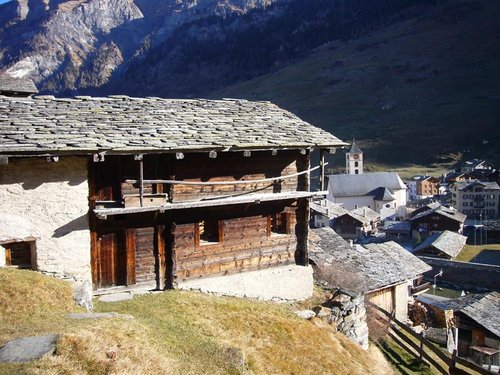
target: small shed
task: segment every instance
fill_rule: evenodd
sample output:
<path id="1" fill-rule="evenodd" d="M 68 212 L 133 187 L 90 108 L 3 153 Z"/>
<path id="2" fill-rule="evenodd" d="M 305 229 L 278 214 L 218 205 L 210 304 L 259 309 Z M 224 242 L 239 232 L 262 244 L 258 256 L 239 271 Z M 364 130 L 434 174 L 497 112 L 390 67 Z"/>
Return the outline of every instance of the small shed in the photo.
<path id="1" fill-rule="evenodd" d="M 377 230 L 378 224 L 380 221 L 380 214 L 372 210 L 369 207 L 365 206 L 351 211 L 347 211 L 334 220 L 333 225 L 338 234 L 347 239 L 355 239 L 363 235 L 374 234 Z"/>
<path id="2" fill-rule="evenodd" d="M 467 237 L 457 233 L 446 230 L 443 232 L 435 232 L 419 245 L 415 249 L 414 254 L 418 255 L 442 258 L 453 259 L 460 253 L 466 243 Z"/>
<path id="3" fill-rule="evenodd" d="M 356 245 L 352 246 L 331 228 L 319 228 L 311 230 L 309 245 L 309 257 L 312 264 L 319 268 L 330 267 L 338 272 L 346 272 L 349 279 L 357 275 L 359 279 L 358 287 L 368 298 L 371 302 L 389 312 L 394 312 L 397 318 L 403 321 L 407 319 L 408 302 L 414 281 L 419 280 L 421 275 L 432 268 L 396 243 L 392 241 L 380 244 Z"/>
<path id="4" fill-rule="evenodd" d="M 440 205 L 424 210 L 423 210 L 415 214 L 411 219 L 412 233 L 412 237 L 418 239 L 425 239 L 435 232 L 441 232 L 446 230 L 456 232 L 461 234 L 462 233 L 466 215 L 459 212 L 454 209 Z"/>

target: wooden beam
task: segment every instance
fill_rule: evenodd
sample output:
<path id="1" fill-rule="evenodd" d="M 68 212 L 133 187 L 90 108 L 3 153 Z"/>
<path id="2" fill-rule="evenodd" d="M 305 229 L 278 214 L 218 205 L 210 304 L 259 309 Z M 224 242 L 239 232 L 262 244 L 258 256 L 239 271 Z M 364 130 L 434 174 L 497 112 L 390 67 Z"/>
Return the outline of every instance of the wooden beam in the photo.
<path id="1" fill-rule="evenodd" d="M 289 200 L 293 200 L 301 198 L 324 197 L 327 193 L 326 191 L 318 192 L 309 192 L 300 191 L 296 192 L 271 193 L 253 194 L 249 194 L 233 197 L 214 197 L 213 199 L 198 201 L 174 203 L 167 203 L 160 206 L 142 207 L 120 208 L 107 208 L 93 209 L 98 218 L 102 219 L 108 216 L 127 214 L 133 214 L 145 212 L 163 212 L 180 209 L 223 206 L 226 205 L 233 205 L 249 203 L 272 201 Z"/>
<path id="2" fill-rule="evenodd" d="M 325 151 L 326 150 L 322 149 L 320 151 L 320 162 L 319 160 L 320 166 L 320 177 L 319 175 L 320 181 L 320 191 L 322 191 L 324 190 L 325 180 Z"/>
<path id="3" fill-rule="evenodd" d="M 143 159 L 142 157 L 139 161 L 139 188 L 140 202 L 140 206 L 143 207 L 144 205 L 144 181 L 143 177 L 144 173 L 144 164 Z"/>
<path id="4" fill-rule="evenodd" d="M 165 247 L 165 225 L 157 225 L 155 229 L 155 233 L 156 237 L 155 241 L 156 245 L 155 254 L 156 258 L 155 261 L 156 265 L 155 265 L 157 277 L 157 290 L 164 290 L 166 287 L 166 270 Z"/>
<path id="5" fill-rule="evenodd" d="M 136 283 L 136 230 L 133 228 L 129 229 L 125 229 L 125 235 L 126 257 L 126 285 L 132 285 Z"/>

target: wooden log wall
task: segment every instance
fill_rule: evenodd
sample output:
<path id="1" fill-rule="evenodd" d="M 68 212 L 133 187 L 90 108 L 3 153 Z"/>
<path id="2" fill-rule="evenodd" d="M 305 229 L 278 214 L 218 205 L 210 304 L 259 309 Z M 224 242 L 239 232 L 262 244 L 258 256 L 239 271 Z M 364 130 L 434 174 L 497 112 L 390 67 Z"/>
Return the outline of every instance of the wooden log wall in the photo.
<path id="1" fill-rule="evenodd" d="M 156 280 L 155 265 L 156 260 L 155 257 L 155 232 L 154 227 L 146 227 L 144 228 L 138 228 L 135 230 L 136 240 L 135 267 L 136 281 L 137 283 L 146 282 L 152 282 Z"/>
<path id="2" fill-rule="evenodd" d="M 186 154 L 184 159 L 175 161 L 173 165 L 173 175 L 176 180 L 212 182 L 221 181 L 234 181 L 262 179 L 288 175 L 297 173 L 297 160 L 306 157 L 297 151 L 280 151 L 274 157 L 269 150 L 264 152 L 253 152 L 249 158 L 238 152 L 221 153 L 214 159 L 209 158 L 207 154 L 198 153 Z M 266 182 L 232 185 L 207 185 L 203 186 L 191 185 L 173 185 L 171 195 L 172 202 L 190 201 L 211 196 L 232 195 L 253 192 L 259 193 L 285 192 L 296 191 L 298 186 L 298 176 L 278 182 Z"/>
<path id="3" fill-rule="evenodd" d="M 296 220 L 296 207 L 287 207 L 283 211 L 286 215 L 291 231 L 287 234 L 269 233 L 269 214 L 259 215 L 226 219 L 221 220 L 222 241 L 205 243 L 197 245 L 196 240 L 196 223 L 177 224 L 172 227 L 172 245 L 175 256 L 175 275 L 177 280 L 212 275 L 222 275 L 230 273 L 259 269 L 278 265 L 295 264 L 295 256 L 297 244 L 297 239 L 295 234 Z"/>

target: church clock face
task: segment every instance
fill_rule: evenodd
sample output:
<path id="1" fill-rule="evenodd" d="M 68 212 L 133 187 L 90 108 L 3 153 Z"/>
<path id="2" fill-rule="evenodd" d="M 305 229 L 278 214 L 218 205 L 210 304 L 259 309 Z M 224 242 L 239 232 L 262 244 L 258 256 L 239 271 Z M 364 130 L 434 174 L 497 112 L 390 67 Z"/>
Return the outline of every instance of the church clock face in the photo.
<path id="1" fill-rule="evenodd" d="M 358 154 L 354 154 L 353 157 L 353 159 L 358 160 L 359 159 L 359 155 Z"/>

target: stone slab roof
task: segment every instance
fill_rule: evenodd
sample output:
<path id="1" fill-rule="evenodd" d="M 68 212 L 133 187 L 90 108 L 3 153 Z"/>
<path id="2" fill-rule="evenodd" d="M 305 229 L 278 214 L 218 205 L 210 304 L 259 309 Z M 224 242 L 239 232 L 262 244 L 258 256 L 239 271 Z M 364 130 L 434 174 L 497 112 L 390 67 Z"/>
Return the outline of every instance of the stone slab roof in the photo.
<path id="1" fill-rule="evenodd" d="M 413 221 L 431 215 L 435 213 L 462 223 L 464 223 L 467 216 L 459 212 L 452 208 L 450 208 L 440 205 L 435 208 L 422 211 L 417 214 L 410 219 Z"/>
<path id="2" fill-rule="evenodd" d="M 366 292 L 377 290 L 415 278 L 419 275 L 432 269 L 431 267 L 396 243 L 392 241 L 379 244 L 357 245 L 352 247 L 331 228 L 323 228 L 311 229 L 309 257 L 317 266 L 334 266 L 340 264 L 359 273 L 365 283 L 364 288 Z"/>
<path id="3" fill-rule="evenodd" d="M 376 173 L 370 173 L 354 175 L 340 174 L 330 175 L 328 184 L 329 194 L 335 197 L 362 196 L 366 195 L 378 188 L 381 187 L 389 189 L 392 194 L 397 190 L 406 189 L 405 185 L 396 172 L 378 172 Z"/>
<path id="4" fill-rule="evenodd" d="M 446 230 L 442 232 L 435 232 L 419 245 L 415 249 L 415 253 L 426 249 L 432 247 L 443 253 L 447 255 L 452 259 L 456 257 L 460 252 L 463 248 L 466 243 L 467 237 L 457 233 L 450 231 Z"/>
<path id="5" fill-rule="evenodd" d="M 28 79 L 16 78 L 11 77 L 7 75 L 0 75 L 0 92 L 14 92 L 30 94 L 34 94 L 39 93 L 35 85 L 32 80 Z"/>
<path id="6" fill-rule="evenodd" d="M 456 182 L 455 185 L 456 185 L 458 190 L 470 190 L 477 186 L 480 186 L 484 188 L 484 190 L 500 190 L 500 187 L 497 182 L 482 182 L 475 180 L 476 181 L 460 182 Z"/>
<path id="7" fill-rule="evenodd" d="M 362 217 L 368 220 L 369 222 L 379 220 L 380 218 L 380 214 L 379 214 L 373 210 L 366 206 L 365 206 L 358 208 L 351 211 L 351 215 L 352 214 L 356 216 Z"/>
<path id="8" fill-rule="evenodd" d="M 500 338 L 500 293 L 496 292 L 492 292 L 483 296 L 484 297 L 460 310 L 464 314 L 497 336 L 497 338 Z"/>
<path id="9" fill-rule="evenodd" d="M 33 98 L 16 98 L 0 97 L 0 154 L 53 152 L 82 153 L 107 151 L 116 153 L 137 151 L 162 152 L 189 150 L 222 150 L 286 148 L 330 148 L 347 145 L 331 134 L 311 125 L 289 112 L 269 102 L 254 102 L 243 100 L 226 100 L 138 98 L 123 96 L 112 96 L 104 98 L 78 97 L 71 99 L 59 99 L 49 96 L 40 96 Z"/>

